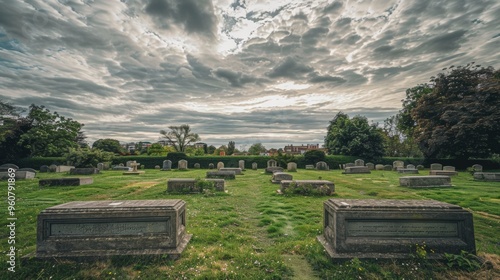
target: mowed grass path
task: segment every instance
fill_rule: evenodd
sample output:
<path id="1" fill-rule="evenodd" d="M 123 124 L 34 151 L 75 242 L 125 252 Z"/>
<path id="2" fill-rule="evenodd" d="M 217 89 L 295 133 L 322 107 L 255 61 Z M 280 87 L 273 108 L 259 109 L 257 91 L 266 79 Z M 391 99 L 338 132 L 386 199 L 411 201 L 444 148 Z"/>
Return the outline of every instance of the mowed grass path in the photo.
<path id="1" fill-rule="evenodd" d="M 145 174 L 138 176 L 124 176 L 118 171 L 105 171 L 101 174 L 93 175 L 94 184 L 77 187 L 50 187 L 39 189 L 38 180 L 16 181 L 16 247 L 21 257 L 36 251 L 36 218 L 39 212 L 48 207 L 74 200 L 184 199 L 187 204 L 187 230 L 193 237 L 180 259 L 174 261 L 157 256 L 143 257 L 116 257 L 109 259 L 86 261 L 61 260 L 49 262 L 28 259 L 17 265 L 16 274 L 9 273 L 4 268 L 0 273 L 0 279 L 327 279 L 350 279 L 340 275 L 345 267 L 353 268 L 353 264 L 331 264 L 315 238 L 322 233 L 323 202 L 330 197 L 286 196 L 275 194 L 279 186 L 270 182 L 271 175 L 266 174 L 261 170 L 247 170 L 235 180 L 226 180 L 226 193 L 218 193 L 214 196 L 194 195 L 170 195 L 165 192 L 168 178 L 204 178 L 206 170 L 172 171 L 146 170 Z M 453 188 L 423 189 L 419 190 L 399 187 L 399 174 L 391 171 L 374 171 L 370 174 L 342 175 L 340 170 L 327 171 L 301 170 L 293 174 L 294 179 L 322 179 L 334 181 L 337 190 L 332 197 L 342 198 L 401 199 L 434 199 L 459 205 L 474 212 L 476 245 L 479 254 L 496 260 L 500 254 L 500 183 L 475 182 L 470 174 L 463 172 L 452 178 Z M 431 271 L 406 274 L 404 265 L 386 264 L 382 263 L 374 269 L 373 262 L 369 262 L 363 267 L 356 267 L 363 279 L 397 279 L 405 276 L 408 280 L 431 275 L 436 278 L 448 278 L 453 271 Z M 6 219 L 3 219 L 1 232 L 2 256 L 7 252 L 7 240 Z M 71 175 L 39 173 L 37 178 L 66 177 Z M 496 267 L 492 270 L 483 270 L 481 275 L 499 275 Z M 7 189 L 7 181 L 0 182 L 3 191 Z M 475 277 L 475 274 L 461 274 L 465 277 Z M 3 213 L 7 211 L 8 204 L 4 203 Z"/>

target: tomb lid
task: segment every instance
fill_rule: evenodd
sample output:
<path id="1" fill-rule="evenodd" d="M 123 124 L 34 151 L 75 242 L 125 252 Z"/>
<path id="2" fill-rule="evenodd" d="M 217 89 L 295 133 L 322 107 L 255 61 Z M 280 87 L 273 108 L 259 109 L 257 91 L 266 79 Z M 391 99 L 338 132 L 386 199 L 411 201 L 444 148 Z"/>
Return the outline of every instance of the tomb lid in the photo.
<path id="1" fill-rule="evenodd" d="M 397 200 L 383 199 L 379 200 L 371 199 L 330 199 L 326 202 L 333 204 L 336 208 L 353 209 L 382 209 L 386 208 L 397 209 L 463 209 L 460 206 L 438 201 L 434 200 Z"/>
<path id="2" fill-rule="evenodd" d="M 62 210 L 66 212 L 78 212 L 82 211 L 91 212 L 98 212 L 104 210 L 119 210 L 117 211 L 133 208 L 134 210 L 147 208 L 146 209 L 154 208 L 159 209 L 171 209 L 176 208 L 186 203 L 182 200 L 176 199 L 171 199 L 169 200 L 114 200 L 92 201 L 75 201 L 62 204 L 50 207 L 42 211 L 42 213 L 58 212 Z"/>

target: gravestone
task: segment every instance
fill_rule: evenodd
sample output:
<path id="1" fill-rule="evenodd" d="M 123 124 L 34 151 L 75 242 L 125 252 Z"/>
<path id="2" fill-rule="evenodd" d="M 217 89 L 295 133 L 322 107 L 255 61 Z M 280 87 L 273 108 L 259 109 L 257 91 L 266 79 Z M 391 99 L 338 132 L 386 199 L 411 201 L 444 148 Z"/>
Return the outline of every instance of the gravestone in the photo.
<path id="1" fill-rule="evenodd" d="M 344 166 L 344 168 L 348 167 L 352 167 L 356 165 L 353 163 L 346 163 Z"/>
<path id="2" fill-rule="evenodd" d="M 438 163 L 434 163 L 430 165 L 430 170 L 442 170 L 442 166 L 443 168 L 442 164 Z"/>
<path id="3" fill-rule="evenodd" d="M 243 160 L 239 160 L 238 165 L 241 170 L 245 170 L 245 161 Z"/>
<path id="4" fill-rule="evenodd" d="M 156 166 L 154 167 L 156 170 L 160 170 L 162 168 L 158 165 L 154 165 Z"/>
<path id="5" fill-rule="evenodd" d="M 443 166 L 443 171 L 455 171 L 455 167 L 453 166 Z"/>
<path id="6" fill-rule="evenodd" d="M 285 170 L 281 167 L 273 166 L 275 167 L 268 167 L 265 169 L 265 173 L 272 174 L 275 172 L 282 172 Z"/>
<path id="7" fill-rule="evenodd" d="M 201 179 L 203 180 L 188 178 L 170 178 L 167 183 L 167 193 L 199 193 L 203 191 L 198 184 L 198 182 L 203 182 L 205 181 L 212 182 L 217 192 L 218 191 L 224 191 L 224 179 Z"/>
<path id="8" fill-rule="evenodd" d="M 130 173 L 133 169 L 131 167 L 121 166 L 115 166 L 111 169 L 113 170 L 124 171 L 130 171 Z"/>
<path id="9" fill-rule="evenodd" d="M 222 168 L 218 170 L 221 171 L 232 171 L 236 174 L 234 175 L 241 175 L 243 174 L 241 169 L 239 168 Z"/>
<path id="10" fill-rule="evenodd" d="M 383 171 L 384 170 L 385 171 L 389 171 L 393 170 L 393 166 L 391 165 L 384 165 Z"/>
<path id="11" fill-rule="evenodd" d="M 422 165 L 417 165 L 416 169 L 417 167 L 417 170 L 423 170 L 425 167 Z"/>
<path id="12" fill-rule="evenodd" d="M 215 167 L 213 163 L 209 163 L 209 169 L 214 169 Z"/>
<path id="13" fill-rule="evenodd" d="M 414 168 L 410 169 L 406 168 L 404 169 L 400 169 L 399 168 L 398 173 L 407 174 L 419 174 L 419 171 L 416 169 Z"/>
<path id="14" fill-rule="evenodd" d="M 132 167 L 132 165 L 131 164 L 136 161 L 127 161 L 126 164 L 127 167 Z"/>
<path id="15" fill-rule="evenodd" d="M 97 165 L 97 169 L 101 170 L 100 171 L 104 170 L 104 163 L 98 163 Z"/>
<path id="16" fill-rule="evenodd" d="M 355 166 L 365 166 L 364 161 L 365 160 L 360 159 L 356 159 L 358 160 L 354 160 L 356 161 L 354 162 Z"/>
<path id="17" fill-rule="evenodd" d="M 314 189 L 323 188 L 327 188 L 326 196 L 327 195 L 329 195 L 335 192 L 335 186 L 333 182 L 326 180 L 281 180 L 280 185 L 280 191 L 281 193 L 285 193 L 286 189 L 292 187 L 299 187 L 310 186 Z"/>
<path id="18" fill-rule="evenodd" d="M 409 164 L 406 166 L 406 169 L 416 169 L 415 165 Z"/>
<path id="19" fill-rule="evenodd" d="M 182 159 L 183 160 L 179 160 L 178 163 L 178 170 L 187 170 L 188 166 L 188 162 L 186 160 Z"/>
<path id="20" fill-rule="evenodd" d="M 206 178 L 219 179 L 235 179 L 236 177 L 236 175 L 234 171 L 207 171 L 206 174 Z"/>
<path id="21" fill-rule="evenodd" d="M 290 172 L 296 172 L 297 170 L 297 164 L 294 162 L 289 162 L 287 165 L 287 171 Z"/>
<path id="22" fill-rule="evenodd" d="M 404 162 L 402 161 L 396 160 L 398 161 L 394 161 L 393 164 L 392 170 L 397 171 L 399 169 L 403 169 L 404 167 Z"/>
<path id="23" fill-rule="evenodd" d="M 164 160 L 162 164 L 162 169 L 160 170 L 165 171 L 170 171 L 172 167 L 172 162 L 169 160 Z"/>
<path id="24" fill-rule="evenodd" d="M 475 172 L 473 175 L 474 180 L 487 181 L 496 182 L 500 182 L 500 172 Z"/>
<path id="25" fill-rule="evenodd" d="M 4 164 L 0 165 L 0 172 L 8 172 L 9 168 L 10 169 L 18 170 L 20 168 L 17 165 L 8 163 L 6 164 Z"/>
<path id="26" fill-rule="evenodd" d="M 257 170 L 258 166 L 259 165 L 255 162 L 252 163 L 252 168 L 253 170 Z"/>
<path id="27" fill-rule="evenodd" d="M 217 168 L 218 170 L 222 168 L 224 168 L 224 163 L 222 162 L 218 162 L 217 164 Z"/>
<path id="28" fill-rule="evenodd" d="M 272 159 L 270 160 L 268 160 L 267 163 L 267 167 L 276 167 L 277 165 L 277 161 Z"/>
<path id="29" fill-rule="evenodd" d="M 307 170 L 314 170 L 315 169 L 314 165 L 306 165 L 305 168 Z"/>
<path id="30" fill-rule="evenodd" d="M 375 167 L 376 170 L 384 170 L 384 165 L 382 164 L 376 164 Z"/>
<path id="31" fill-rule="evenodd" d="M 200 164 L 199 163 L 195 163 L 194 166 L 195 169 L 200 169 Z"/>
<path id="32" fill-rule="evenodd" d="M 366 167 L 370 170 L 374 170 L 375 169 L 375 165 L 372 163 L 366 163 Z"/>
<path id="33" fill-rule="evenodd" d="M 57 168 L 57 165 L 53 164 L 52 163 L 49 167 L 49 172 L 56 172 Z"/>
<path id="34" fill-rule="evenodd" d="M 277 184 L 278 184 L 283 180 L 292 180 L 293 178 L 294 177 L 290 174 L 282 172 L 275 172 L 272 177 L 271 182 Z"/>
<path id="35" fill-rule="evenodd" d="M 451 182 L 451 178 L 448 176 L 407 176 L 399 178 L 400 186 L 408 187 L 413 188 L 424 188 L 445 187 L 452 187 Z"/>
<path id="36" fill-rule="evenodd" d="M 371 174 L 371 171 L 367 168 L 369 167 L 363 166 L 353 166 L 351 167 L 346 167 L 342 173 L 343 174 Z"/>
<path id="37" fill-rule="evenodd" d="M 472 167 L 472 171 L 475 172 L 482 172 L 483 170 L 483 169 L 482 165 L 476 164 L 475 163 Z"/>
<path id="38" fill-rule="evenodd" d="M 49 172 L 49 166 L 45 165 L 41 165 L 43 166 L 40 166 L 40 173 L 45 173 Z"/>
<path id="39" fill-rule="evenodd" d="M 328 171 L 329 169 L 329 167 L 327 163 L 323 161 L 321 161 L 316 163 L 316 170 L 321 170 Z"/>
<path id="40" fill-rule="evenodd" d="M 446 170 L 430 170 L 429 173 L 429 175 L 438 175 L 453 176 L 458 175 L 458 172 L 454 171 Z"/>
<path id="41" fill-rule="evenodd" d="M 124 175 L 140 175 L 146 173 L 143 171 L 138 171 L 138 166 L 140 166 L 140 163 L 135 162 L 137 161 L 133 161 L 129 163 L 128 162 L 129 168 L 131 168 L 133 169 L 122 173 Z"/>
<path id="42" fill-rule="evenodd" d="M 97 174 L 100 172 L 99 169 L 95 168 L 72 168 L 70 171 L 70 175 L 88 175 Z"/>
<path id="43" fill-rule="evenodd" d="M 68 172 L 72 169 L 76 167 L 72 166 L 64 165 L 60 165 L 56 167 L 56 171 L 54 172 L 60 173 L 64 172 Z"/>
<path id="44" fill-rule="evenodd" d="M 84 177 L 76 178 L 78 177 L 74 177 L 72 178 L 62 178 L 40 179 L 39 182 L 39 187 L 52 186 L 79 186 L 83 185 L 92 184 L 94 180 L 90 177 Z"/>
<path id="45" fill-rule="evenodd" d="M 376 259 L 409 259 L 415 255 L 416 244 L 424 244 L 430 249 L 427 255 L 429 259 L 443 259 L 445 253 L 454 254 L 459 254 L 463 251 L 476 254 L 474 234 L 473 218 L 472 214 L 459 206 L 433 200 L 343 199 L 328 199 L 324 204 L 323 234 L 318 236 L 318 240 L 323 246 L 332 259 L 351 259 L 356 258 L 363 259 L 367 258 Z"/>
<path id="46" fill-rule="evenodd" d="M 216 191 L 225 191 L 225 181 L 224 179 L 220 179 L 208 178 L 204 180 L 206 181 L 213 182 L 215 187 Z"/>
<path id="47" fill-rule="evenodd" d="M 36 257 L 50 259 L 54 258 L 93 257 L 100 257 L 130 255 L 158 255 L 167 256 L 174 259 L 178 258 L 187 245 L 192 236 L 186 232 L 186 203 L 182 200 L 175 199 L 171 200 L 129 200 L 75 201 L 47 208 L 39 213 L 37 227 L 37 242 Z"/>
<path id="48" fill-rule="evenodd" d="M 14 176 L 15 180 L 21 180 L 30 179 L 34 179 L 36 174 L 36 172 L 26 171 L 17 170 L 16 172 L 15 170 Z M 8 171 L 1 171 L 0 174 L 0 179 L 8 179 L 13 177 L 10 177 L 9 169 L 6 170 Z"/>

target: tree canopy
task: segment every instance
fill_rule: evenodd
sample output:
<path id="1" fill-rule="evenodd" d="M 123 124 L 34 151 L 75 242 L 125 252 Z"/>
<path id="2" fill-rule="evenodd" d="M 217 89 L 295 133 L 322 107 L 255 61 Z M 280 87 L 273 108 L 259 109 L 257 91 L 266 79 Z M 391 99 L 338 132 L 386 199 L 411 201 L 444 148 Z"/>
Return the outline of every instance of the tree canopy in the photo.
<path id="1" fill-rule="evenodd" d="M 325 138 L 325 146 L 331 154 L 356 156 L 367 159 L 372 159 L 380 157 L 384 155 L 383 138 L 381 129 L 376 126 L 376 124 L 369 125 L 366 117 L 358 115 L 350 119 L 348 115 L 342 112 L 339 112 L 330 123 L 327 129 L 327 134 Z"/>
<path id="2" fill-rule="evenodd" d="M 114 153 L 116 154 L 120 154 L 124 152 L 123 148 L 118 140 L 106 138 L 107 139 L 99 139 L 94 142 L 92 146 L 92 148 L 100 149 L 101 150 Z"/>
<path id="3" fill-rule="evenodd" d="M 258 155 L 262 152 L 265 152 L 266 150 L 262 143 L 254 143 L 256 144 L 252 144 L 248 150 L 248 153 L 252 155 Z"/>
<path id="4" fill-rule="evenodd" d="M 450 67 L 447 73 L 441 73 L 430 79 L 433 84 L 432 92 L 423 95 L 416 100 L 416 105 L 411 111 L 411 116 L 416 122 L 415 137 L 423 154 L 428 158 L 443 157 L 459 158 L 482 157 L 487 157 L 495 153 L 500 153 L 500 72 L 492 67 L 482 68 L 472 63 L 464 67 Z"/>
<path id="5" fill-rule="evenodd" d="M 179 126 L 169 126 L 170 131 L 161 130 L 160 132 L 166 140 L 170 142 L 173 146 L 177 152 L 185 152 L 187 146 L 191 143 L 202 140 L 199 136 L 191 131 L 190 126 L 186 124 Z"/>
<path id="6" fill-rule="evenodd" d="M 228 155 L 232 155 L 235 151 L 235 142 L 233 141 L 229 141 L 227 147 L 227 149 L 226 154 Z"/>

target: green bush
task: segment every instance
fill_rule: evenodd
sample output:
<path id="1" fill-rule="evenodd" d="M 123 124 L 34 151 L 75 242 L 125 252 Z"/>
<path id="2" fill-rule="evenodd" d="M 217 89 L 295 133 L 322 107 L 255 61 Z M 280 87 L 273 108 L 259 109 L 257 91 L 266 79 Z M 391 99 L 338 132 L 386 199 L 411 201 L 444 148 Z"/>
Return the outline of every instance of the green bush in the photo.
<path id="1" fill-rule="evenodd" d="M 477 270 L 481 267 L 481 264 L 476 256 L 468 252 L 462 250 L 460 254 L 451 254 L 445 253 L 445 257 L 448 267 L 452 268 L 456 268 L 462 270 L 469 271 L 469 272 Z"/>
<path id="2" fill-rule="evenodd" d="M 83 148 L 70 148 L 68 153 L 65 156 L 66 161 L 69 162 L 76 167 L 96 167 L 99 162 L 109 162 L 114 158 L 114 153 L 110 152 L 106 152 L 99 149 Z"/>

